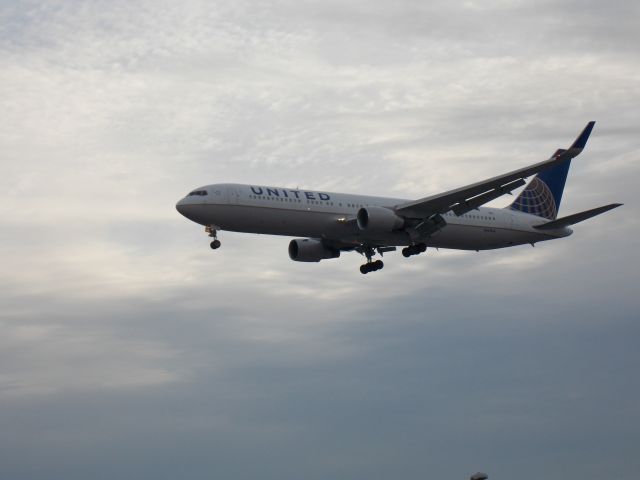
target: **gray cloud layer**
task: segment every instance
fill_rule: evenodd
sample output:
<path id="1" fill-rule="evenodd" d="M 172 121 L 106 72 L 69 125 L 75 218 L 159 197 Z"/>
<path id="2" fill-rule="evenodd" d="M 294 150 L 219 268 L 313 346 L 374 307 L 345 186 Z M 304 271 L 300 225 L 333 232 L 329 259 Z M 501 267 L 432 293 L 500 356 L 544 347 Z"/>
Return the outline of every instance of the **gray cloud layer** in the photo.
<path id="1" fill-rule="evenodd" d="M 638 130 L 638 5 L 626 2 L 388 2 L 190 2 L 5 2 L 0 5 L 1 106 L 0 249 L 0 473 L 3 478 L 247 478 L 462 478 L 481 468 L 494 478 L 634 478 L 640 466 L 634 446 L 639 444 L 638 319 Z M 231 181 L 418 197 L 537 161 L 564 145 L 591 119 L 599 121 L 587 150 L 572 166 L 561 212 L 569 213 L 620 200 L 625 207 L 578 227 L 571 238 L 538 246 L 485 253 L 434 252 L 409 260 L 391 254 L 383 273 L 361 277 L 356 254 L 316 265 L 293 264 L 286 256 L 286 239 L 224 233 L 222 251 L 211 253 L 201 229 L 179 217 L 172 205 L 197 184 Z"/>

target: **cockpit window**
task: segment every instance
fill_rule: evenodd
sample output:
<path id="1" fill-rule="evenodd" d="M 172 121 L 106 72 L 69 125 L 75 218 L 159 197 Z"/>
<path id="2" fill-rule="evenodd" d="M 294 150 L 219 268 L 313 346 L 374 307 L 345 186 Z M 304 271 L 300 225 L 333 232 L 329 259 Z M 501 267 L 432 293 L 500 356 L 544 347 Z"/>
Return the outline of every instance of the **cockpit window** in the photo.
<path id="1" fill-rule="evenodd" d="M 189 193 L 188 196 L 204 196 L 208 195 L 207 191 L 205 190 L 197 190 Z"/>

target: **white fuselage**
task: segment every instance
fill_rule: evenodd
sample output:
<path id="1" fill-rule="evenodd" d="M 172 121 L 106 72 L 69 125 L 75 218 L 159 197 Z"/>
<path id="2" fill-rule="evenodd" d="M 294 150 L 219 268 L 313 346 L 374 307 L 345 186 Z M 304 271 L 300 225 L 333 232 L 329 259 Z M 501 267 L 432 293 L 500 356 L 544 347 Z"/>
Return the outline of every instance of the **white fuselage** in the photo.
<path id="1" fill-rule="evenodd" d="M 195 222 L 215 229 L 239 232 L 314 238 L 336 241 L 356 245 L 362 244 L 396 246 L 410 245 L 412 241 L 408 233 L 402 230 L 374 234 L 364 233 L 354 220 L 359 209 L 366 206 L 378 206 L 390 208 L 409 202 L 403 199 L 345 194 L 339 193 L 234 184 L 215 184 L 202 187 L 179 201 L 176 207 L 185 216 Z M 568 228 L 541 231 L 532 227 L 547 221 L 539 217 L 507 209 L 482 207 L 460 216 L 448 212 L 442 216 L 448 224 L 441 230 L 424 241 L 430 247 L 470 250 L 492 249 L 537 242 L 570 235 L 572 231 Z"/>

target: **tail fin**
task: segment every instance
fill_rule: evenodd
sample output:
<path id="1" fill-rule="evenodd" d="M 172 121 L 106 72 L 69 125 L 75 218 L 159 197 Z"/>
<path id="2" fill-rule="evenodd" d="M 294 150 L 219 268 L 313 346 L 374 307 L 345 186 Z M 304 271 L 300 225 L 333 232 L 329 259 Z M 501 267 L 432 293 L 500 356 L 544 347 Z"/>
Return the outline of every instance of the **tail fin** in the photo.
<path id="1" fill-rule="evenodd" d="M 556 219 L 559 208 L 571 161 L 569 158 L 568 160 L 541 172 L 534 177 L 508 208 L 512 210 L 516 210 L 552 220 Z M 554 156 L 557 156 L 566 150 L 559 149 Z"/>
<path id="2" fill-rule="evenodd" d="M 559 209 L 565 184 L 571 161 L 571 156 L 566 161 L 549 168 L 537 174 L 508 208 L 514 210 L 531 214 L 551 220 L 555 220 Z M 569 149 L 578 153 L 583 149 L 595 123 L 590 121 Z M 558 149 L 552 157 L 557 157 L 568 151 L 563 149 Z"/>

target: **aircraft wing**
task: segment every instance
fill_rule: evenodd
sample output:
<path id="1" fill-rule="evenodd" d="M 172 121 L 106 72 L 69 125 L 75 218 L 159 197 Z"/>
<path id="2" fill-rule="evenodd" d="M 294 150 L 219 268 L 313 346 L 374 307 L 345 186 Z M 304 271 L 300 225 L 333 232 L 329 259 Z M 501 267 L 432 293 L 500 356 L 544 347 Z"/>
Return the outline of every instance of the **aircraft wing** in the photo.
<path id="1" fill-rule="evenodd" d="M 511 191 L 525 184 L 525 178 L 558 164 L 562 163 L 575 157 L 582 151 L 596 122 L 591 121 L 586 126 L 568 150 L 560 149 L 550 158 L 541 162 L 466 186 L 395 206 L 396 213 L 403 216 L 413 218 L 426 218 L 436 214 L 442 214 L 451 210 L 459 216 Z"/>

